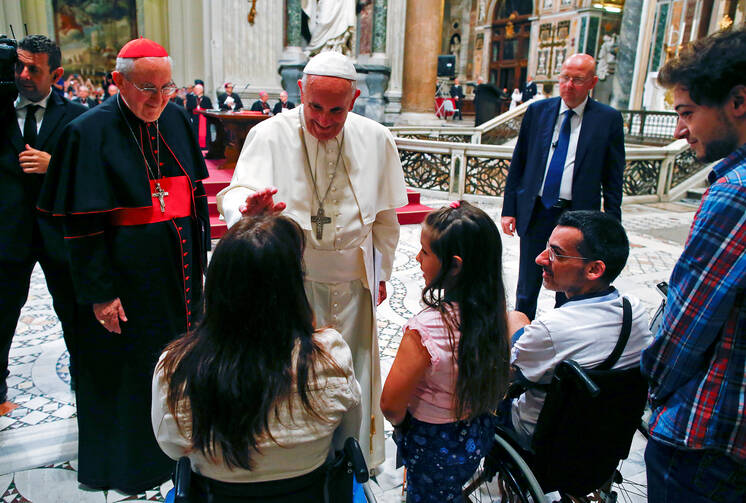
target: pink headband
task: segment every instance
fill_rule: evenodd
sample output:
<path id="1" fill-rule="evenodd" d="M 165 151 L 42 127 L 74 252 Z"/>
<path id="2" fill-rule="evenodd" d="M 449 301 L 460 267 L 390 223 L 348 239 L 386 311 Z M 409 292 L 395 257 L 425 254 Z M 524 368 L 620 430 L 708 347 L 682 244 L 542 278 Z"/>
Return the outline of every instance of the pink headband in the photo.
<path id="1" fill-rule="evenodd" d="M 460 201 L 451 201 L 449 205 L 451 208 L 456 209 L 460 207 Z"/>

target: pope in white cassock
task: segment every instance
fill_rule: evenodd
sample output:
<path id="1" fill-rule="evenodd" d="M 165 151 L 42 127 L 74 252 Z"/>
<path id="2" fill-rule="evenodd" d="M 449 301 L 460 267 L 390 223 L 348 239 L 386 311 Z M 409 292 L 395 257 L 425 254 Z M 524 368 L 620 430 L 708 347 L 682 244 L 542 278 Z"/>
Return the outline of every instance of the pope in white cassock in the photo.
<path id="1" fill-rule="evenodd" d="M 350 112 L 360 92 L 356 87 L 357 74 L 351 61 L 338 52 L 324 52 L 309 60 L 299 83 L 302 106 L 260 123 L 248 133 L 231 184 L 217 195 L 218 208 L 230 227 L 245 214 L 282 211 L 300 225 L 306 236 L 305 264 L 307 276 L 306 291 L 315 313 L 317 327 L 332 326 L 342 334 L 352 350 L 355 374 L 362 387 L 363 417 L 359 440 L 370 469 L 385 461 L 382 415 L 379 408 L 381 386 L 375 308 L 386 296 L 385 282 L 391 274 L 399 230 L 395 209 L 407 203 L 402 169 L 393 136 L 385 127 L 372 120 Z"/>

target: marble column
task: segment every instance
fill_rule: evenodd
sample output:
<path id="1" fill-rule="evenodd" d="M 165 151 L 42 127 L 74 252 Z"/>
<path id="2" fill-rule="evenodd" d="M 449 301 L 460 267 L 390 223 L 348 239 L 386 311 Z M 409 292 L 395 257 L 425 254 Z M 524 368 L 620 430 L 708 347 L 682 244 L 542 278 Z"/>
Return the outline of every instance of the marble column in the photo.
<path id="1" fill-rule="evenodd" d="M 434 113 L 434 98 L 437 80 L 437 60 L 441 44 L 441 31 L 443 15 L 443 0 L 408 0 L 407 5 L 406 24 L 404 50 L 404 70 L 402 104 L 402 114 L 399 119 L 399 124 L 431 122 L 436 120 Z"/>
<path id="2" fill-rule="evenodd" d="M 302 50 L 302 15 L 301 0 L 286 0 L 286 39 L 284 48 L 279 63 L 278 71 L 281 77 L 281 82 L 283 89 L 287 91 L 289 100 L 299 105 L 300 101 L 300 93 L 297 82 L 301 77 L 307 59 Z"/>
<path id="3" fill-rule="evenodd" d="M 373 18 L 373 31 L 372 50 L 373 54 L 386 52 L 386 36 L 387 14 L 387 4 L 386 0 L 375 0 Z"/>
<path id="4" fill-rule="evenodd" d="M 640 33 L 643 0 L 626 0 L 623 11 L 616 64 L 616 72 L 613 77 L 612 90 L 612 106 L 618 109 L 625 109 L 629 108 L 633 77 L 637 58 L 638 40 Z"/>
<path id="5" fill-rule="evenodd" d="M 386 59 L 391 71 L 385 94 L 385 123 L 393 123 L 397 122 L 401 109 L 403 64 L 406 15 L 406 0 L 386 0 L 386 18 L 385 43 Z"/>

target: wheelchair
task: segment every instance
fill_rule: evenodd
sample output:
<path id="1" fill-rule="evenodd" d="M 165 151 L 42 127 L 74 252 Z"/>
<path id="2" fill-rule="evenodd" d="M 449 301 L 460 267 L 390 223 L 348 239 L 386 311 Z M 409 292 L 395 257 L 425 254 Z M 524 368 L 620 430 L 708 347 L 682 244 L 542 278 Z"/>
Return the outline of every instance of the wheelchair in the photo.
<path id="1" fill-rule="evenodd" d="M 334 457 L 328 460 L 320 467 L 308 474 L 293 478 L 274 481 L 237 484 L 225 483 L 207 478 L 192 471 L 189 458 L 185 457 L 178 459 L 174 474 L 173 503 L 202 503 L 215 501 L 228 503 L 249 502 L 284 503 L 307 501 L 330 503 L 353 503 L 353 478 L 362 485 L 366 500 L 375 503 L 375 499 L 367 485 L 369 474 L 360 446 L 355 438 L 350 437 L 345 442 L 343 449 L 336 452 Z"/>
<path id="2" fill-rule="evenodd" d="M 617 469 L 620 461 L 628 457 L 634 434 L 640 425 L 647 398 L 647 383 L 637 366 L 627 369 L 611 369 L 624 349 L 629 333 L 624 331 L 612 353 L 603 363 L 591 369 L 583 369 L 573 360 L 564 360 L 557 366 L 551 384 L 541 386 L 547 393 L 532 439 L 530 448 L 523 448 L 513 431 L 502 427 L 497 428 L 494 445 L 485 458 L 483 465 L 463 491 L 465 501 L 480 501 L 487 484 L 497 475 L 497 491 L 502 502 L 544 502 L 546 493 L 559 492 L 562 502 L 576 502 L 599 501 L 611 503 L 616 501 L 617 493 L 611 488 L 620 482 L 621 476 Z M 526 386 L 513 384 L 508 392 L 508 398 L 515 398 L 526 390 Z M 625 321 L 631 314 L 625 305 Z"/>

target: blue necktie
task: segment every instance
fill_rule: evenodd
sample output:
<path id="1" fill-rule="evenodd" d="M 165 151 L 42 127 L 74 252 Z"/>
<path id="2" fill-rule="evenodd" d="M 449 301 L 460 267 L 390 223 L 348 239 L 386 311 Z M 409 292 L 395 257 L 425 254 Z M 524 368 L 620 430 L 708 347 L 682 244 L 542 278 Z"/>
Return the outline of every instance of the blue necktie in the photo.
<path id="1" fill-rule="evenodd" d="M 566 115 L 563 121 L 557 143 L 549 166 L 544 185 L 542 196 L 542 203 L 547 209 L 553 206 L 559 199 L 559 192 L 567 155 L 571 130 L 571 118 L 574 112 L 570 108 L 564 112 Z"/>

